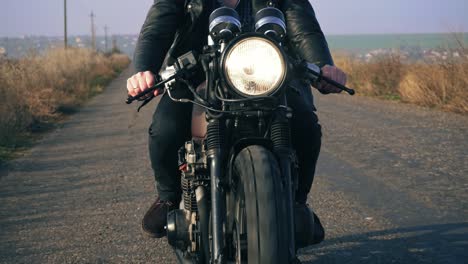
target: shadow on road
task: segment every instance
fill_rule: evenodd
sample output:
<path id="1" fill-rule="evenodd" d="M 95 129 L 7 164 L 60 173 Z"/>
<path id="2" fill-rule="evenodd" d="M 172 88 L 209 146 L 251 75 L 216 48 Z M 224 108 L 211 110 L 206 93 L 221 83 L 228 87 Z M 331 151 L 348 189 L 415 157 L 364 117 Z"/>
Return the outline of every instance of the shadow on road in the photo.
<path id="1" fill-rule="evenodd" d="M 457 223 L 399 228 L 352 235 L 327 239 L 323 244 L 305 249 L 301 252 L 303 263 L 410 263 L 414 262 L 443 263 L 464 263 L 468 258 L 468 222 Z"/>

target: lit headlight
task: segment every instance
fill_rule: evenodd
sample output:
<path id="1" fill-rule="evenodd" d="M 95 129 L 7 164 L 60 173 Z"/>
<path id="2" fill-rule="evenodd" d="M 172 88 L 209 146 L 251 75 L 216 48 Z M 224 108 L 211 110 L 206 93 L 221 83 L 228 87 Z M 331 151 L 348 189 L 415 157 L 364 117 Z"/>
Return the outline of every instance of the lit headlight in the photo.
<path id="1" fill-rule="evenodd" d="M 242 95 L 247 96 L 263 96 L 272 94 L 281 87 L 286 77 L 287 68 L 285 59 L 283 54 L 277 45 L 267 38 L 256 36 L 241 39 L 231 46 L 226 49 L 223 63 L 224 76 L 229 85 Z"/>

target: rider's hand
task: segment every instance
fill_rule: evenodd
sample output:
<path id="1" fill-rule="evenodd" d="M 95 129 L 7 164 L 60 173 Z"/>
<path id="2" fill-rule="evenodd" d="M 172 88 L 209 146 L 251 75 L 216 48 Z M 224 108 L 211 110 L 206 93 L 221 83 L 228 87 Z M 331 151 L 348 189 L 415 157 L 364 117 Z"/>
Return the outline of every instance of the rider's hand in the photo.
<path id="1" fill-rule="evenodd" d="M 323 76 L 333 80 L 343 85 L 345 85 L 347 80 L 347 76 L 346 75 L 342 70 L 337 67 L 329 65 L 325 65 L 321 70 L 322 70 L 322 74 Z M 342 92 L 342 90 L 332 85 L 325 82 L 326 81 L 321 81 L 319 89 L 320 92 L 325 93 L 338 93 Z"/>
<path id="2" fill-rule="evenodd" d="M 149 71 L 144 71 L 146 72 L 141 72 L 137 73 L 131 77 L 127 80 L 127 86 L 128 94 L 132 96 L 135 96 L 140 93 L 151 87 L 155 84 L 155 77 L 153 73 Z M 158 89 L 153 92 L 155 96 L 159 95 L 160 91 L 159 89 Z"/>

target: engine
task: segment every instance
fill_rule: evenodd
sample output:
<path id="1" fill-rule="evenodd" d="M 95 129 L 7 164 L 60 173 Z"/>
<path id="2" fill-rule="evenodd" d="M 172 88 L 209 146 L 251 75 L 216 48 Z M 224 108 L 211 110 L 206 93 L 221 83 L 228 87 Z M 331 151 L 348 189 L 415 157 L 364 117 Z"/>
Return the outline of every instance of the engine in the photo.
<path id="1" fill-rule="evenodd" d="M 203 190 L 209 190 L 209 173 L 207 169 L 207 159 L 203 140 L 192 140 L 186 142 L 184 146 L 180 149 L 178 154 L 179 158 L 179 168 L 181 172 L 182 200 L 179 209 L 171 211 L 168 215 L 167 234 L 169 244 L 182 250 L 187 250 L 187 252 L 196 252 L 199 248 L 201 241 L 198 203 L 197 198 L 209 201 L 208 192 Z"/>

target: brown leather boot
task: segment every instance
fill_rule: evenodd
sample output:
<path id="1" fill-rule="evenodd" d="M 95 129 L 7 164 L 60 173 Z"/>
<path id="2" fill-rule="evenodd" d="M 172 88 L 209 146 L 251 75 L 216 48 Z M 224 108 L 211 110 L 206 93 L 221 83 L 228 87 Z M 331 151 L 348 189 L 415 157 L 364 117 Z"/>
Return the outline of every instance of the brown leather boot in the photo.
<path id="1" fill-rule="evenodd" d="M 166 232 L 165 227 L 167 223 L 167 213 L 172 210 L 177 209 L 177 204 L 169 201 L 163 201 L 158 197 L 146 213 L 142 221 L 142 228 L 145 233 L 152 237 L 157 238 L 161 238 L 165 236 Z"/>

